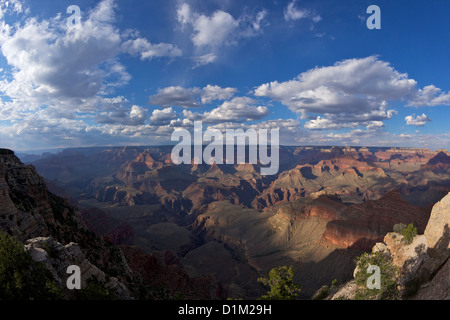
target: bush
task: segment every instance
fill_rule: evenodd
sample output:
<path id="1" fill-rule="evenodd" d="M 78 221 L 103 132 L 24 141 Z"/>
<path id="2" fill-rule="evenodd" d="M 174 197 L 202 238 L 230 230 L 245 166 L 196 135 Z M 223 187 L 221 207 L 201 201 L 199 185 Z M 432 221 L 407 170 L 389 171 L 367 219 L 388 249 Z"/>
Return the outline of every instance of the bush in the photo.
<path id="1" fill-rule="evenodd" d="M 24 248 L 23 244 L 11 236 L 0 232 L 0 300 L 39 300 L 62 299 L 62 292 L 54 280 L 50 272 L 42 263 L 35 262 Z"/>
<path id="2" fill-rule="evenodd" d="M 399 271 L 398 267 L 394 266 L 389 259 L 379 252 L 376 252 L 371 254 L 367 253 L 362 254 L 361 256 L 356 258 L 356 262 L 358 271 L 355 276 L 356 283 L 359 287 L 354 298 L 360 300 L 370 300 L 375 299 L 388 300 L 399 299 L 398 282 L 398 275 Z M 367 281 L 372 274 L 367 272 L 368 265 L 374 265 L 380 267 L 380 289 L 369 289 L 367 286 Z"/>
<path id="3" fill-rule="evenodd" d="M 408 244 L 410 244 L 415 236 L 417 235 L 417 229 L 418 228 L 414 227 L 413 223 L 410 223 L 408 226 L 402 223 L 401 223 L 394 225 L 393 230 L 393 231 L 402 235 L 403 235 L 404 239 L 404 241 Z"/>
<path id="4" fill-rule="evenodd" d="M 293 282 L 294 272 L 292 267 L 281 266 L 271 269 L 269 272 L 269 278 L 258 278 L 258 281 L 270 289 L 267 293 L 260 298 L 266 300 L 292 300 L 298 297 L 301 290 L 301 286 Z"/>
<path id="5" fill-rule="evenodd" d="M 408 225 L 401 233 L 403 236 L 406 243 L 409 244 L 411 243 L 413 239 L 417 234 L 417 229 L 412 223 Z"/>

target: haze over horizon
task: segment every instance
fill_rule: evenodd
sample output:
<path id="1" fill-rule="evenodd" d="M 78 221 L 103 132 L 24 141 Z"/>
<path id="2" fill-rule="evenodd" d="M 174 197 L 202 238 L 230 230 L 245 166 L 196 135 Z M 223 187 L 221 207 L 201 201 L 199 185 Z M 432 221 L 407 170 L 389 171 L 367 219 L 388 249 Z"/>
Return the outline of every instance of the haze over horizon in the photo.
<path id="1" fill-rule="evenodd" d="M 20 157 L 22 155 L 30 155 L 41 156 L 47 153 L 54 154 L 67 150 L 90 149 L 98 149 L 121 148 L 141 148 L 146 149 L 150 148 L 167 147 L 172 147 L 176 145 L 174 141 L 172 144 L 144 145 L 118 145 L 87 147 L 74 147 L 60 148 L 38 149 L 18 150 L 10 149 L 14 152 Z M 303 148 L 315 148 L 319 149 L 324 148 L 324 149 L 331 148 L 339 148 L 344 149 L 348 148 L 352 149 L 353 148 L 358 151 L 359 148 L 380 149 L 387 149 L 396 148 L 400 150 L 405 149 L 420 149 L 434 151 L 444 151 L 444 153 L 448 153 L 448 149 L 438 148 L 434 149 L 426 148 L 407 147 L 395 146 L 384 146 L 380 147 L 376 146 L 356 146 L 348 145 L 350 146 L 338 145 L 334 146 L 322 145 L 303 145 L 299 146 L 293 145 L 282 145 L 278 147 L 285 148 Z M 248 149 L 245 149 L 246 154 L 248 154 Z M 205 147 L 209 144 L 204 144 L 203 147 Z M 270 150 L 271 146 L 269 144 L 268 149 Z M 224 144 L 224 150 L 226 147 Z M 237 146 L 235 144 L 235 149 Z"/>
<path id="2" fill-rule="evenodd" d="M 66 0 L 56 1 L 0 0 L 0 147 L 18 151 L 101 146 L 143 146 L 172 144 L 171 135 L 174 130 L 193 128 L 193 121 L 202 121 L 205 128 L 280 129 L 280 145 L 294 145 L 441 148 L 450 149 L 449 113 L 450 99 L 450 81 L 448 77 L 450 49 L 448 43 L 450 2 L 442 1 L 290 1 L 230 1 L 170 0 L 166 1 L 110 0 Z M 368 30 L 366 20 L 371 16 L 366 11 L 371 4 L 381 8 L 381 29 Z M 73 13 L 66 13 L 71 4 L 80 7 L 80 23 L 69 27 L 67 23 Z"/>

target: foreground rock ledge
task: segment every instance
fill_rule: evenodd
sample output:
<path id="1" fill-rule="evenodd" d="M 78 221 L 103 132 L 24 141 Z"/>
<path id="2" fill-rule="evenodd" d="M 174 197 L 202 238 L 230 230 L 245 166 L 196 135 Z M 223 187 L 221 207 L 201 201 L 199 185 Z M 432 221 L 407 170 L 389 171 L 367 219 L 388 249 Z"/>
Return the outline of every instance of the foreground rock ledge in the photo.
<path id="1" fill-rule="evenodd" d="M 403 240 L 403 236 L 397 233 L 392 232 L 387 234 L 384 239 L 384 243 L 376 243 L 372 249 L 372 252 L 380 252 L 387 255 L 395 266 L 399 267 L 400 273 L 398 280 L 400 290 L 404 290 L 406 285 L 415 282 L 421 284 L 416 293 L 412 296 L 405 298 L 416 300 L 450 300 L 450 192 L 443 199 L 434 205 L 427 225 L 423 235 L 417 235 L 410 244 L 406 244 Z M 339 299 L 354 299 L 358 287 L 354 280 L 348 282 L 332 293 L 328 298 L 332 300 Z M 355 268 L 354 276 L 357 271 Z"/>
<path id="2" fill-rule="evenodd" d="M 114 293 L 117 298 L 121 300 L 128 300 L 132 299 L 130 293 L 124 284 L 114 277 L 106 277 L 105 273 L 93 264 L 86 258 L 78 244 L 72 242 L 64 246 L 51 237 L 38 237 L 26 241 L 25 248 L 30 254 L 33 260 L 43 263 L 51 273 L 56 282 L 62 287 L 65 287 L 68 274 L 66 273 L 67 269 L 71 264 L 80 267 L 81 273 L 81 289 L 85 288 L 89 279 L 95 278 Z"/>

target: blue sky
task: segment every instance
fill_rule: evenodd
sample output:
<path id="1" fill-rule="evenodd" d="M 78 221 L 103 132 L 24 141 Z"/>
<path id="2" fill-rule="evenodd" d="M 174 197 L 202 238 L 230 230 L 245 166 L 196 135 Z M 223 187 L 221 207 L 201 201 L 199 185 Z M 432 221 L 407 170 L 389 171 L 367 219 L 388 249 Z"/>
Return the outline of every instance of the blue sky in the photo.
<path id="1" fill-rule="evenodd" d="M 193 121 L 203 121 L 204 126 L 224 130 L 228 128 L 280 129 L 281 144 L 311 145 L 400 146 L 409 147 L 450 148 L 449 116 L 450 96 L 450 44 L 449 1 L 393 1 L 331 0 L 327 1 L 285 0 L 269 1 L 107 0 L 100 1 L 68 0 L 0 0 L 0 146 L 20 150 L 46 149 L 68 147 L 119 145 L 151 145 L 168 143 L 174 130 L 193 128 Z M 368 30 L 366 20 L 372 15 L 365 10 L 371 5 L 377 5 L 381 11 L 381 29 Z M 73 14 L 65 12 L 70 5 L 79 6 L 81 13 L 80 25 L 68 27 L 67 20 Z"/>

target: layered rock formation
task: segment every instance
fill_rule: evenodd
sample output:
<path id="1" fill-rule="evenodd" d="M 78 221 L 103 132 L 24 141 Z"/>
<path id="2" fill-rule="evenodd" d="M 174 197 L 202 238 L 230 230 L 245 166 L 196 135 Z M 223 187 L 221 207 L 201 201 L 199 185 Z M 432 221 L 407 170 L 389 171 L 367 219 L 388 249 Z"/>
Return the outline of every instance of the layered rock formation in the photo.
<path id="1" fill-rule="evenodd" d="M 221 261 L 224 266 L 216 271 L 218 278 L 235 289 L 229 291 L 238 297 L 253 294 L 255 289 L 247 279 L 255 280 L 259 273 L 263 273 L 278 265 L 293 265 L 298 283 L 302 285 L 304 298 L 309 298 L 319 284 L 328 282 L 335 278 L 344 281 L 348 280 L 354 267 L 353 259 L 365 250 L 370 250 L 377 241 L 382 241 L 385 234 L 391 230 L 395 224 L 413 221 L 419 225 L 419 229 L 423 232 L 430 213 L 430 208 L 422 208 L 411 205 L 402 199 L 398 191 L 392 191 L 380 199 L 350 206 L 343 203 L 338 199 L 323 195 L 313 199 L 299 199 L 295 201 L 285 202 L 267 208 L 262 212 L 225 201 L 213 203 L 205 207 L 191 226 L 196 242 L 183 249 L 183 264 L 197 270 L 210 270 L 200 256 L 201 252 L 212 259 Z M 259 272 L 248 272 L 243 265 L 249 265 Z M 232 257 L 226 257 L 226 250 L 232 251 Z M 246 294 L 241 293 L 243 288 L 247 289 Z"/>
<path id="2" fill-rule="evenodd" d="M 376 242 L 381 242 L 396 223 L 414 223 L 422 234 L 425 229 L 432 203 L 450 190 L 450 180 L 446 163 L 448 154 L 422 149 L 397 148 L 311 147 L 280 147 L 280 170 L 277 175 L 264 177 L 259 174 L 259 164 L 218 165 L 214 163 L 174 165 L 170 160 L 171 146 L 83 149 L 67 150 L 61 154 L 37 161 L 36 165 L 56 187 L 61 186 L 85 208 L 99 207 L 105 212 L 85 215 L 87 226 L 117 244 L 138 244 L 146 254 L 162 250 L 172 251 L 183 270 L 192 277 L 214 272 L 233 297 L 257 297 L 256 278 L 276 265 L 295 265 L 297 279 L 308 293 L 320 284 L 333 279 L 347 280 L 354 268 L 353 258 L 364 250 L 370 250 Z M 56 173 L 59 169 L 64 173 L 59 177 Z"/>
<path id="3" fill-rule="evenodd" d="M 323 236 L 324 240 L 340 246 L 358 248 L 364 250 L 369 250 L 376 242 L 381 241 L 386 233 L 392 230 L 394 225 L 400 223 L 406 224 L 413 223 L 418 228 L 419 232 L 424 232 L 430 213 L 430 207 L 419 207 L 412 205 L 403 199 L 398 190 L 392 190 L 379 199 L 368 201 L 362 204 L 356 204 L 345 208 L 343 213 L 340 218 L 329 222 Z"/>
<path id="4" fill-rule="evenodd" d="M 94 275 L 103 275 L 100 280 L 105 278 L 103 273 L 97 266 L 111 273 L 120 274 L 123 279 L 132 274 L 120 250 L 109 247 L 87 230 L 79 212 L 68 204 L 68 202 L 50 193 L 47 189 L 44 179 L 38 175 L 33 166 L 24 166 L 11 150 L 0 150 L 0 230 L 14 236 L 18 240 L 27 243 L 26 247 L 37 261 L 46 263 L 57 281 L 65 290 L 65 284 L 61 280 L 66 274 L 66 267 L 79 262 L 83 267 L 85 277 L 83 283 Z M 116 295 L 124 298 L 130 297 L 128 290 L 125 285 L 116 278 L 110 283 L 111 289 L 118 290 Z M 51 261 L 49 252 L 57 254 Z M 85 255 L 76 243 L 82 244 Z M 66 247 L 60 243 L 67 243 Z"/>
<path id="5" fill-rule="evenodd" d="M 397 184 L 394 178 L 387 175 L 383 169 L 369 162 L 365 159 L 361 158 L 355 153 L 347 154 L 337 154 L 331 159 L 324 159 L 312 164 L 308 163 L 307 164 L 297 165 L 294 169 L 281 173 L 271 186 L 263 191 L 261 195 L 254 200 L 253 205 L 256 208 L 260 208 L 277 203 L 280 201 L 292 201 L 299 197 L 312 196 L 318 193 L 333 195 L 338 195 L 350 202 L 355 202 L 356 199 L 366 200 L 379 198 L 387 191 L 392 188 Z"/>
<path id="6" fill-rule="evenodd" d="M 421 169 L 436 171 L 448 171 L 450 168 L 450 156 L 446 153 L 442 151 L 435 156 L 429 160 L 426 164 L 421 166 Z"/>
<path id="7" fill-rule="evenodd" d="M 190 279 L 182 269 L 168 270 L 164 265 L 164 261 L 154 261 L 152 265 L 153 269 L 142 269 L 144 266 L 132 262 L 129 255 L 125 256 L 120 248 L 109 243 L 126 243 L 134 237 L 134 230 L 127 224 L 113 219 L 99 210 L 88 210 L 83 213 L 89 226 L 107 238 L 107 242 L 88 230 L 80 212 L 65 200 L 49 192 L 43 178 L 39 176 L 33 166 L 24 166 L 11 150 L 0 149 L 0 232 L 8 233 L 21 242 L 34 260 L 44 264 L 60 287 L 66 299 L 78 298 L 77 292 L 67 290 L 65 281 L 68 277 L 67 267 L 73 264 L 81 268 L 81 291 L 85 290 L 89 281 L 96 281 L 100 286 L 109 291 L 118 299 L 146 298 L 155 288 L 154 280 L 150 281 L 154 275 L 161 281 L 168 281 L 178 276 L 177 284 L 197 283 L 195 279 Z M 188 292 L 191 298 L 213 298 L 216 283 L 202 281 L 201 289 L 211 294 L 207 296 L 194 288 Z M 173 298 L 177 291 L 174 285 L 167 290 L 164 296 Z M 168 263 L 173 260 L 169 256 L 165 261 Z M 142 274 L 143 270 L 147 273 L 145 278 Z"/>
<path id="8" fill-rule="evenodd" d="M 415 204 L 428 204 L 435 200 L 430 195 L 449 191 L 448 172 L 440 173 L 435 170 L 442 170 L 448 153 L 431 151 L 425 149 L 391 148 L 371 148 L 331 147 L 327 148 L 307 147 L 280 147 L 280 169 L 277 175 L 262 177 L 259 173 L 260 164 L 238 164 L 234 165 L 200 164 L 175 165 L 170 161 L 171 146 L 156 147 L 94 148 L 64 150 L 59 154 L 38 160 L 34 163 L 47 180 L 51 181 L 57 191 L 59 186 L 65 190 L 71 198 L 78 199 L 95 195 L 97 200 L 123 206 L 162 204 L 170 212 L 187 214 L 212 201 L 229 200 L 259 209 L 285 201 L 290 201 L 319 194 L 338 195 L 347 203 L 356 203 L 380 198 L 388 191 L 395 188 L 399 189 L 403 195 L 410 195 L 411 200 L 416 200 Z M 423 165 L 427 167 L 430 174 L 425 174 Z"/>

